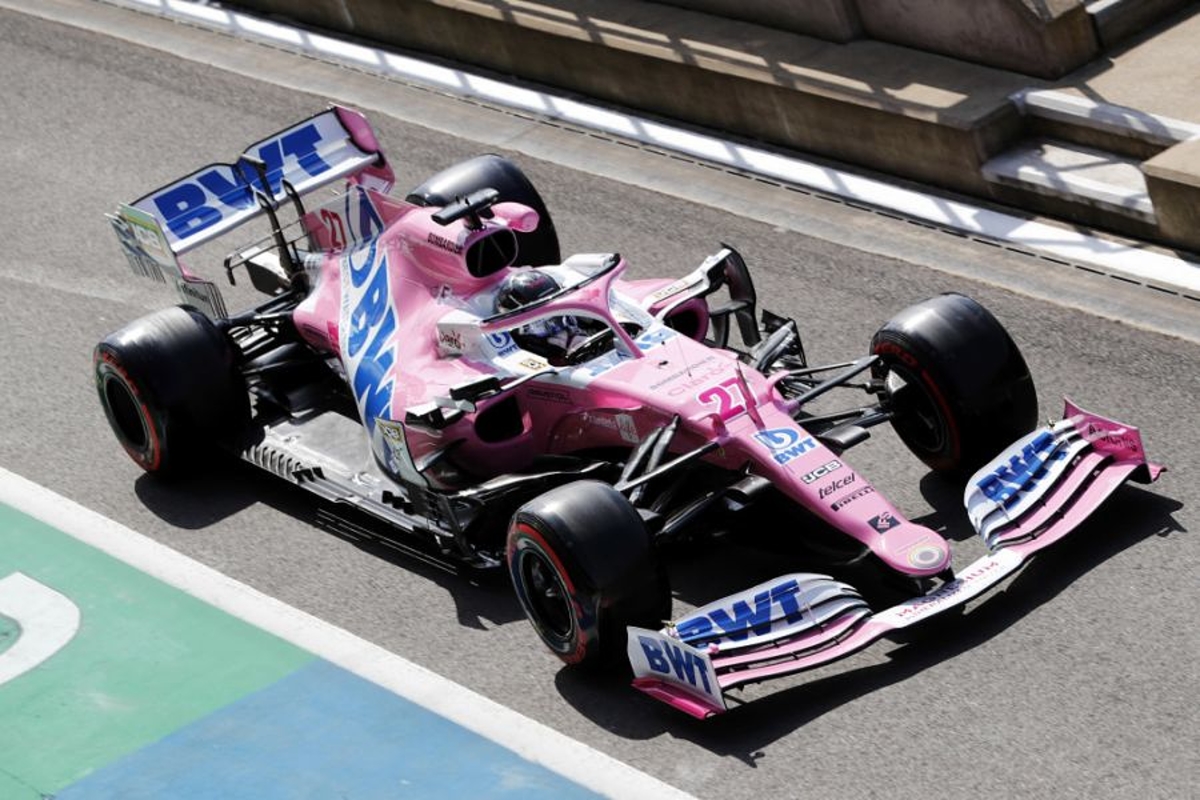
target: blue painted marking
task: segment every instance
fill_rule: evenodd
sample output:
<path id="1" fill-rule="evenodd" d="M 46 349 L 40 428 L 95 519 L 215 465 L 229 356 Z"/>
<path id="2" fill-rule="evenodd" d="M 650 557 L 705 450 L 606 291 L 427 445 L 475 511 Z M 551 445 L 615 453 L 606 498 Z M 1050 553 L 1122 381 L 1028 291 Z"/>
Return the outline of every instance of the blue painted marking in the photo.
<path id="1" fill-rule="evenodd" d="M 406 798 L 486 797 L 493 798 L 591 798 L 599 795 L 564 778 L 326 661 L 316 661 L 278 682 L 93 773 L 57 794 L 55 800 L 124 800 L 134 797 L 188 799 L 246 797 L 258 800 L 347 797 L 359 800 Z"/>

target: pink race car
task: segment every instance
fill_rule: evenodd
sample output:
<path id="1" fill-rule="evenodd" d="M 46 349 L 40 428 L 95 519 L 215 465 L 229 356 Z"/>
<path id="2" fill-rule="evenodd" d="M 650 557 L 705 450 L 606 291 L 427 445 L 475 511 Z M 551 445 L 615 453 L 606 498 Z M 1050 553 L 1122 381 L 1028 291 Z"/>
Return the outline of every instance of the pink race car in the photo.
<path id="1" fill-rule="evenodd" d="M 1126 478 L 1153 481 L 1163 468 L 1147 461 L 1136 429 L 1067 404 L 1063 421 L 1035 431 L 1037 399 L 1027 366 L 1009 335 L 989 312 L 964 295 L 944 294 L 903 310 L 878 330 L 866 355 L 851 362 L 810 366 L 795 321 L 757 310 L 753 284 L 741 256 L 726 246 L 679 280 L 627 280 L 619 253 L 562 256 L 543 200 L 517 166 L 495 155 L 464 162 L 431 178 L 401 200 L 389 194 L 394 176 L 367 121 L 356 111 L 334 107 L 250 146 L 233 164 L 212 164 L 121 208 L 111 219 L 132 269 L 142 276 L 175 284 L 184 303 L 138 319 L 96 345 L 94 362 L 98 394 L 116 437 L 143 470 L 167 474 L 195 466 L 216 445 L 335 504 L 352 505 L 385 524 L 397 544 L 422 557 L 477 568 L 505 568 L 541 641 L 568 663 L 602 662 L 628 655 L 637 688 L 698 717 L 725 711 L 727 690 L 831 661 L 979 594 L 1072 529 Z M 667 625 L 673 601 L 661 558 L 665 545 L 751 524 L 755 508 L 782 506 L 799 520 L 793 538 L 834 563 L 868 564 L 910 598 L 877 613 L 853 586 L 823 574 L 794 572 L 702 607 Z M 957 572 L 944 537 L 907 519 L 843 455 L 885 421 L 929 468 L 965 477 L 968 516 L 986 541 L 990 554 Z M 178 256 L 253 219 L 270 224 L 264 238 L 231 254 L 223 264 L 231 282 L 243 270 L 267 301 L 231 315 L 214 285 L 185 269 Z M 336 180 L 344 190 L 310 209 L 301 198 Z M 852 393 L 849 406 L 831 406 L 830 398 Z"/>

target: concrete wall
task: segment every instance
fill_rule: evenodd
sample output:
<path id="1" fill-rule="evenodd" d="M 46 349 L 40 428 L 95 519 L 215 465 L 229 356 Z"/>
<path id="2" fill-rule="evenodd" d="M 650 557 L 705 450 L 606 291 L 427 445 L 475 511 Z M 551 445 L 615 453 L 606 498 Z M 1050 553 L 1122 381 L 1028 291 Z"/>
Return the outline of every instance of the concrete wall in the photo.
<path id="1" fill-rule="evenodd" d="M 1148 193 L 1155 207 L 1161 238 L 1200 254 L 1200 139 L 1194 139 L 1171 147 L 1157 156 L 1143 163 L 1142 170 L 1146 179 Z"/>
<path id="2" fill-rule="evenodd" d="M 1099 46 L 1090 17 L 1080 0 L 1057 0 L 1033 4 L 1024 0 L 856 0 L 865 34 L 870 37 L 1046 79 L 1058 78 L 1099 56 Z"/>
<path id="3" fill-rule="evenodd" d="M 666 4 L 763 25 L 770 28 L 808 35 L 834 42 L 846 42 L 861 37 L 862 29 L 855 0 L 801 0 L 797 1 L 779 0 L 657 0 Z"/>
<path id="4" fill-rule="evenodd" d="M 287 15 L 310 24 L 464 62 L 638 109 L 970 193 L 988 191 L 978 167 L 1019 133 L 1020 115 L 1006 97 L 1019 86 L 1009 74 L 984 70 L 985 75 L 966 77 L 955 61 L 866 40 L 839 45 L 787 33 L 743 47 L 750 26 L 646 2 L 555 2 L 555 14 L 526 12 L 526 6 L 495 0 L 309 0 L 241 0 L 241 6 Z M 655 27 L 656 15 L 669 15 L 671 25 Z M 572 15 L 561 13 L 567 7 L 580 11 Z"/>
<path id="5" fill-rule="evenodd" d="M 1058 78 L 1095 58 L 1099 53 L 1099 41 L 1090 18 L 1081 0 L 798 0 L 659 0 L 659 2 L 843 43 L 864 36 L 1043 78 Z M 1164 6 L 1181 0 L 1136 0 L 1145 5 Z M 1161 16 L 1161 8 L 1152 12 Z"/>

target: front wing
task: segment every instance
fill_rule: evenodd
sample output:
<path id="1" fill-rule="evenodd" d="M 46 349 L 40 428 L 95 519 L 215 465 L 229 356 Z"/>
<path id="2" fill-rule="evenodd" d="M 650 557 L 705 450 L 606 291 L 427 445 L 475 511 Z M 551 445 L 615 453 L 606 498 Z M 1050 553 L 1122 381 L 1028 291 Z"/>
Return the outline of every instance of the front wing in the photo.
<path id="1" fill-rule="evenodd" d="M 961 605 L 991 588 L 1022 566 L 1030 557 L 1074 531 L 1125 479 L 1153 482 L 1165 468 L 1147 460 L 1137 428 L 1083 410 L 1067 400 L 1062 422 L 1037 430 L 1012 445 L 970 479 L 964 497 L 970 520 L 990 550 L 936 590 L 875 613 L 852 586 L 823 575 L 805 573 L 786 575 L 702 607 L 661 631 L 628 628 L 628 655 L 634 674 L 634 687 L 699 719 L 727 711 L 725 693 L 737 687 L 807 670 L 846 657 L 890 633 Z"/>

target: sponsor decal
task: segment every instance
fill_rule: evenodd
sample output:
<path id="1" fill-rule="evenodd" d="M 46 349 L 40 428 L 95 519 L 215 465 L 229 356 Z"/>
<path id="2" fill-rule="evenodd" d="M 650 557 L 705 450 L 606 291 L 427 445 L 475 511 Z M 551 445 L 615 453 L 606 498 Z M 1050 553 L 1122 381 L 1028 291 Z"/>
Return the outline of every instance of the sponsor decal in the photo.
<path id="1" fill-rule="evenodd" d="M 746 640 L 751 634 L 762 635 L 770 633 L 773 627 L 772 610 L 775 605 L 782 610 L 786 624 L 794 624 L 802 618 L 803 612 L 799 598 L 800 586 L 797 580 L 790 579 L 755 594 L 750 601 L 737 600 L 727 609 L 717 608 L 706 614 L 690 618 L 679 624 L 677 631 L 684 641 L 708 637 L 716 632 L 734 641 Z"/>
<path id="2" fill-rule="evenodd" d="M 690 277 L 686 277 L 675 281 L 667 286 L 654 292 L 647 297 L 648 302 L 647 305 L 651 305 L 686 289 L 694 283 L 694 279 Z"/>
<path id="3" fill-rule="evenodd" d="M 709 662 L 689 647 L 671 642 L 664 637 L 654 637 L 637 634 L 638 643 L 650 671 L 666 676 L 672 676 L 681 683 L 685 683 L 710 696 L 715 694 L 716 679 Z"/>
<path id="4" fill-rule="evenodd" d="M 889 512 L 884 512 L 868 520 L 870 527 L 880 534 L 899 526 L 901 524 L 899 520 Z"/>
<path id="5" fill-rule="evenodd" d="M 867 486 L 858 489 L 831 504 L 831 509 L 836 512 L 864 496 L 876 492 L 873 486 Z"/>
<path id="6" fill-rule="evenodd" d="M 147 198 L 176 240 L 187 239 L 219 223 L 228 216 L 244 213 L 257 207 L 252 188 L 259 180 L 257 171 L 243 161 L 236 165 L 217 164 L 185 178 Z M 284 175 L 301 171 L 312 178 L 317 178 L 334 169 L 321 155 L 345 139 L 345 133 L 335 114 L 329 113 L 305 122 L 259 144 L 254 155 L 266 164 L 267 187 L 263 187 L 273 198 L 280 195 Z"/>
<path id="7" fill-rule="evenodd" d="M 1021 449 L 1020 454 L 1010 457 L 1007 463 L 1002 463 L 975 484 L 985 496 L 997 503 L 1006 504 L 1021 493 L 1033 489 L 1045 475 L 1045 467 L 1052 462 L 1061 460 L 1067 456 L 1066 450 L 1059 448 L 1055 435 L 1046 429 Z"/>
<path id="8" fill-rule="evenodd" d="M 841 462 L 835 459 L 801 476 L 802 483 L 811 484 L 822 477 L 842 467 Z"/>
<path id="9" fill-rule="evenodd" d="M 654 347 L 667 341 L 677 335 L 677 332 L 664 326 L 659 326 L 650 329 L 642 333 L 634 340 L 640 351 L 647 351 Z"/>
<path id="10" fill-rule="evenodd" d="M 623 440 L 630 444 L 637 444 L 641 439 L 638 435 L 635 421 L 631 415 L 622 413 L 616 416 L 617 426 Z"/>
<path id="11" fill-rule="evenodd" d="M 1116 448 L 1136 454 L 1141 450 L 1138 438 L 1129 434 L 1128 429 L 1123 427 L 1114 429 L 1100 426 L 1094 423 L 1089 423 L 1085 437 L 1089 442 L 1106 444 Z"/>
<path id="12" fill-rule="evenodd" d="M 818 493 L 819 499 L 825 499 L 840 490 L 854 483 L 856 479 L 855 473 L 850 473 L 843 477 L 835 479 L 829 483 L 819 488 Z"/>
<path id="13" fill-rule="evenodd" d="M 518 351 L 519 347 L 508 332 L 489 333 L 486 338 L 488 343 L 495 349 L 495 357 L 500 358 L 509 356 Z"/>
<path id="14" fill-rule="evenodd" d="M 391 343 L 397 329 L 396 314 L 390 291 L 387 253 L 377 252 L 377 242 L 372 240 L 369 247 L 347 253 L 343 260 L 343 330 L 349 331 L 343 342 L 343 359 L 364 424 L 372 431 L 376 419 L 389 417 L 394 381 L 394 353 Z M 383 223 L 370 204 L 364 203 L 359 206 L 363 217 L 359 228 L 364 231 L 382 229 Z"/>
<path id="15" fill-rule="evenodd" d="M 447 238 L 434 232 L 430 232 L 427 237 L 427 242 L 438 248 L 456 255 L 461 255 L 463 251 L 462 244 Z"/>
<path id="16" fill-rule="evenodd" d="M 462 352 L 465 344 L 461 331 L 447 330 L 443 330 L 438 332 L 438 344 L 449 349 Z"/>
<path id="17" fill-rule="evenodd" d="M 572 405 L 572 401 L 569 393 L 563 390 L 540 387 L 531 387 L 527 391 L 529 397 L 542 402 L 568 405 Z"/>
<path id="18" fill-rule="evenodd" d="M 787 428 L 778 428 L 761 431 L 754 434 L 754 438 L 761 444 L 773 452 L 772 456 L 776 463 L 784 465 L 810 450 L 815 448 L 816 444 L 812 437 L 803 436 L 799 430 Z"/>
<path id="19" fill-rule="evenodd" d="M 550 364 L 546 361 L 538 358 L 526 358 L 519 361 L 518 365 L 533 372 L 537 372 L 548 368 Z"/>
<path id="20" fill-rule="evenodd" d="M 919 544 L 908 551 L 907 558 L 910 564 L 915 567 L 921 569 L 931 568 L 941 564 L 945 557 L 945 551 L 940 547 L 930 544 L 923 545 Z"/>
<path id="21" fill-rule="evenodd" d="M 723 421 L 727 421 L 746 412 L 746 402 L 739 378 L 733 377 L 726 380 L 699 393 L 696 398 L 697 402 L 703 405 L 716 405 L 718 418 Z"/>
<path id="22" fill-rule="evenodd" d="M 1010 554 L 1002 553 L 981 560 L 973 564 L 965 571 L 930 594 L 910 600 L 876 615 L 876 621 L 894 627 L 903 627 L 957 605 L 979 594 L 1020 564 L 1020 559 Z"/>

